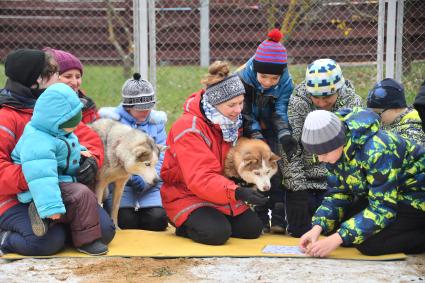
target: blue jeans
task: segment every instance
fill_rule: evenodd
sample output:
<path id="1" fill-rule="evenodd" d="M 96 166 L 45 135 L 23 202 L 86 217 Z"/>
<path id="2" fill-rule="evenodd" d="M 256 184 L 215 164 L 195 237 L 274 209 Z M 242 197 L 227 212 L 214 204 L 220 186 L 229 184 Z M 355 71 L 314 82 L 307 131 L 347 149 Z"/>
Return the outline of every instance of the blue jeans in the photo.
<path id="1" fill-rule="evenodd" d="M 7 235 L 4 242 L 1 243 L 0 250 L 4 253 L 16 253 L 27 256 L 46 256 L 55 254 L 65 247 L 66 239 L 70 237 L 67 227 L 67 224 L 55 224 L 50 226 L 48 232 L 42 237 L 38 237 L 33 234 L 30 221 L 28 214 L 28 204 L 19 204 L 7 210 L 3 215 L 0 216 L 0 231 L 6 231 Z M 104 209 L 99 206 L 98 207 L 102 236 L 101 241 L 105 244 L 111 242 L 115 235 L 115 227 L 111 219 Z"/>

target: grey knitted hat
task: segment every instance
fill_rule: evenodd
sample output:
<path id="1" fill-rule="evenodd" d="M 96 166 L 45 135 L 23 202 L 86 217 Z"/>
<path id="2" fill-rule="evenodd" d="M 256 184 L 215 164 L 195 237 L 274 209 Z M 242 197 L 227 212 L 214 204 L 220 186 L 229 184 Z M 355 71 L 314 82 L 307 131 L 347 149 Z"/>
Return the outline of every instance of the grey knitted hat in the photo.
<path id="1" fill-rule="evenodd" d="M 227 77 L 223 80 L 207 87 L 205 94 L 203 94 L 207 96 L 207 102 L 214 106 L 229 100 L 240 95 L 245 94 L 245 89 L 241 80 L 237 75 L 233 75 Z"/>
<path id="2" fill-rule="evenodd" d="M 345 128 L 339 118 L 334 113 L 324 110 L 315 110 L 317 111 L 310 112 L 305 119 L 301 140 L 304 147 L 308 152 L 319 155 L 327 153 L 332 151 L 345 144 L 346 140 L 345 133 Z"/>
<path id="3" fill-rule="evenodd" d="M 135 73 L 132 79 L 127 80 L 124 84 L 122 88 L 122 105 L 126 108 L 133 108 L 139 110 L 149 110 L 154 107 L 156 102 L 155 95 L 153 87 L 151 83 L 143 79 L 141 79 L 141 75 L 139 73 Z"/>

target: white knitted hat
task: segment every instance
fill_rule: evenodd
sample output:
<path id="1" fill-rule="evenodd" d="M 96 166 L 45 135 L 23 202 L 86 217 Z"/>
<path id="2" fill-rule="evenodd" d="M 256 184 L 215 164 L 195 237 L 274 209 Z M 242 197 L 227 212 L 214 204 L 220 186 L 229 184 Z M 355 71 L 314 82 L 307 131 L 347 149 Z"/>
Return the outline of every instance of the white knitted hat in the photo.
<path id="1" fill-rule="evenodd" d="M 123 107 L 128 108 L 133 108 L 139 110 L 149 110 L 154 108 L 156 102 L 154 89 L 151 83 L 146 80 L 142 79 L 140 73 L 135 73 L 132 79 L 127 80 L 124 84 L 122 88 L 122 103 Z"/>
<path id="2" fill-rule="evenodd" d="M 339 118 L 334 113 L 324 110 L 316 110 L 308 114 L 305 120 L 301 140 L 304 148 L 311 153 L 319 155 L 327 153 L 332 151 L 345 144 L 346 140 L 345 133 L 345 128 Z"/>

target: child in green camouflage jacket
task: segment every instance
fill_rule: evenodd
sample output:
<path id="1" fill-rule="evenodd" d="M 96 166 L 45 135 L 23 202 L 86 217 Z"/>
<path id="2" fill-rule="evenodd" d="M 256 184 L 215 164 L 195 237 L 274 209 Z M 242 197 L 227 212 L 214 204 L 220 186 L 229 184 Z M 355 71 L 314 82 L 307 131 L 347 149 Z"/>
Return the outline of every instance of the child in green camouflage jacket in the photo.
<path id="1" fill-rule="evenodd" d="M 414 142 L 389 132 L 380 130 L 379 116 L 374 112 L 358 108 L 351 110 L 341 110 L 335 114 L 324 110 L 313 111 L 307 116 L 302 133 L 302 142 L 305 149 L 318 156 L 319 160 L 326 163 L 329 172 L 328 179 L 328 193 L 312 219 L 313 228 L 301 237 L 300 247 L 306 254 L 316 257 L 327 257 L 337 246 L 355 246 L 361 253 L 369 255 L 377 255 L 402 252 L 407 253 L 425 253 L 425 148 Z M 330 235 L 323 239 L 319 240 L 320 233 Z"/>
<path id="2" fill-rule="evenodd" d="M 425 144 L 425 133 L 422 129 L 422 122 L 418 111 L 413 108 L 407 106 L 403 85 L 391 78 L 387 78 L 377 83 L 376 83 L 369 93 L 367 100 L 367 107 L 379 115 L 381 118 L 382 129 L 392 132 L 401 136 L 412 140 L 424 146 Z"/>

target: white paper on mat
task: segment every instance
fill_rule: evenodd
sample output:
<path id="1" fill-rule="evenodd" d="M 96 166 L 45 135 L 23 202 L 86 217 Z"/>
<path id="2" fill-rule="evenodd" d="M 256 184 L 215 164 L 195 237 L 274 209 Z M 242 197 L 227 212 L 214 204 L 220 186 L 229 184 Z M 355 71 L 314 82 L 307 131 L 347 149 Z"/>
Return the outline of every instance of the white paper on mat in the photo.
<path id="1" fill-rule="evenodd" d="M 267 245 L 263 248 L 262 252 L 264 253 L 277 254 L 282 254 L 301 255 L 305 255 L 299 248 L 298 246 L 294 246 L 274 245 Z"/>

